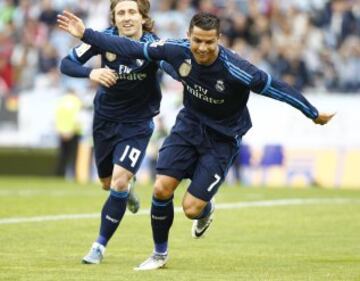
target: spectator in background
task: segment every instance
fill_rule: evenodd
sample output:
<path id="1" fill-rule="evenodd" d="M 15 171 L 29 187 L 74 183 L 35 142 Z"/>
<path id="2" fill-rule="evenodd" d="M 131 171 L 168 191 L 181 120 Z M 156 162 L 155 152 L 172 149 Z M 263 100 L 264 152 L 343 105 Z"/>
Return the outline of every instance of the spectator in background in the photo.
<path id="1" fill-rule="evenodd" d="M 50 29 L 51 29 L 56 25 L 57 15 L 59 11 L 58 11 L 54 8 L 51 0 L 42 0 L 41 7 L 41 11 L 39 17 L 39 22 L 43 23 L 44 24 Z"/>
<path id="2" fill-rule="evenodd" d="M 10 58 L 14 47 L 13 41 L 10 34 L 11 34 L 11 30 L 10 25 L 7 24 L 0 33 L 0 80 L 2 80 L 3 87 L 1 88 L 5 89 L 5 92 L 1 93 L 0 91 L 0 95 L 5 95 L 3 94 L 8 93 L 12 90 L 13 86 L 13 68 L 10 62 Z"/>
<path id="3" fill-rule="evenodd" d="M 183 20 L 185 26 L 189 19 L 191 19 L 192 15 L 196 12 L 194 8 L 193 8 L 191 4 L 191 0 L 178 0 L 180 1 L 176 1 L 176 6 L 175 8 L 179 14 L 180 13 L 184 17 Z"/>
<path id="4" fill-rule="evenodd" d="M 330 0 L 327 4 L 323 12 L 322 19 L 320 22 L 321 26 L 325 28 L 326 40 L 327 45 L 333 48 L 338 48 L 347 37 L 353 34 L 359 35 L 359 29 L 357 29 L 357 20 L 354 15 L 352 9 L 352 2 L 345 0 Z"/>
<path id="5" fill-rule="evenodd" d="M 360 75 L 359 77 L 360 69 L 360 41 L 359 37 L 349 36 L 343 43 L 340 47 L 337 57 L 338 62 L 337 64 L 339 68 L 339 89 L 344 92 L 353 92 L 360 88 Z"/>
<path id="6" fill-rule="evenodd" d="M 1 31 L 3 27 L 7 24 L 11 22 L 14 14 L 15 8 L 15 6 L 12 0 L 6 0 L 4 1 L 0 1 L 4 3 L 0 3 L 0 31 Z"/>
<path id="7" fill-rule="evenodd" d="M 292 44 L 287 47 L 282 49 L 282 52 L 278 58 L 273 68 L 274 69 L 278 69 L 278 76 L 283 80 L 300 91 L 302 91 L 304 87 L 311 85 L 310 77 L 305 63 L 302 58 L 301 54 L 301 50 L 298 45 Z"/>
<path id="8" fill-rule="evenodd" d="M 107 28 L 109 24 L 109 17 L 104 16 L 104 15 L 108 15 L 108 7 L 110 2 L 111 4 L 111 1 L 84 1 L 82 2 L 86 2 L 87 14 L 87 19 L 86 21 L 88 25 L 93 27 L 99 30 L 102 30 Z M 82 14 L 81 12 L 80 15 Z"/>
<path id="9" fill-rule="evenodd" d="M 79 115 L 83 104 L 72 89 L 68 89 L 65 95 L 60 98 L 57 105 L 55 115 L 55 122 L 56 128 L 59 138 L 58 163 L 57 164 L 57 175 L 63 177 L 68 177 L 72 179 L 75 177 L 75 165 L 78 146 L 81 134 L 81 127 Z"/>
<path id="10" fill-rule="evenodd" d="M 206 11 L 217 14 L 222 19 L 222 43 L 227 47 L 237 49 L 240 45 L 248 56 L 265 65 L 271 65 L 270 73 L 281 76 L 275 72 L 276 61 L 285 59 L 283 47 L 294 43 L 301 46 L 301 67 L 307 70 L 308 74 L 312 81 L 300 87 L 314 86 L 319 89 L 327 89 L 331 91 L 342 91 L 344 83 L 339 80 L 355 80 L 351 78 L 343 78 L 344 74 L 337 65 L 342 59 L 343 55 L 338 54 L 343 44 L 349 36 L 360 36 L 360 1 L 350 0 L 209 0 L 160 0 L 154 1 L 152 13 L 157 20 L 156 30 L 161 37 L 166 38 L 182 37 L 190 16 L 199 10 Z M 108 26 L 108 18 L 100 15 L 107 14 L 108 0 L 95 1 L 91 0 L 4 0 L 0 2 L 0 33 L 3 33 L 6 26 L 13 25 L 15 29 L 11 33 L 17 46 L 14 50 L 19 51 L 22 45 L 27 48 L 26 44 L 22 37 L 28 37 L 38 52 L 43 52 L 43 47 L 48 41 L 56 49 L 59 57 L 65 56 L 68 49 L 72 47 L 72 41 L 59 32 L 54 26 L 57 11 L 67 8 L 74 10 L 82 17 L 86 18 L 87 25 L 96 29 L 100 30 Z M 34 83 L 24 83 L 30 86 L 43 78 L 37 71 L 34 76 Z M 356 83 L 351 85 L 347 91 L 360 91 Z M 263 52 L 263 43 L 270 44 L 270 51 Z M 326 69 L 323 65 L 334 65 L 334 71 Z M 351 61 L 351 68 L 358 67 L 358 61 Z M 64 85 L 69 85 L 72 79 L 64 79 Z M 295 82 L 301 86 L 304 82 Z M 278 45 L 280 40 L 282 46 Z"/>
<path id="11" fill-rule="evenodd" d="M 0 80 L 2 81 L 2 85 L 0 95 L 5 95 L 9 94 L 11 89 L 13 85 L 12 76 L 12 68 L 7 57 L 3 54 L 0 53 Z"/>
<path id="12" fill-rule="evenodd" d="M 11 63 L 14 69 L 14 74 L 15 90 L 16 92 L 23 91 L 33 88 L 34 84 L 34 73 L 37 73 L 38 63 L 39 58 L 38 57 L 38 49 L 34 46 L 32 41 L 30 41 L 28 37 L 22 37 L 20 42 L 15 45 L 14 50 L 11 57 Z"/>
<path id="13" fill-rule="evenodd" d="M 13 21 L 15 25 L 17 30 L 21 30 L 26 24 L 26 21 L 31 17 L 35 17 L 34 13 L 34 9 L 32 7 L 30 0 L 20 0 L 19 3 L 19 4 L 15 9 L 12 20 Z"/>
<path id="14" fill-rule="evenodd" d="M 56 50 L 53 45 L 52 45 L 48 42 L 46 42 L 39 51 L 39 71 L 42 73 L 48 73 L 57 68 L 59 60 Z"/>
<path id="15" fill-rule="evenodd" d="M 40 23 L 35 19 L 31 17 L 30 17 L 26 20 L 24 28 L 19 31 L 20 37 L 25 37 L 34 44 L 34 46 L 38 49 L 45 44 L 49 35 L 48 31 L 45 25 L 44 25 Z"/>
<path id="16" fill-rule="evenodd" d="M 165 0 L 161 0 L 159 4 L 159 10 L 154 13 L 154 18 L 156 18 L 155 29 L 157 33 L 160 38 L 167 38 L 178 37 L 184 36 L 184 26 L 186 27 L 186 20 L 183 14 L 178 11 L 173 9 L 173 5 L 172 1 Z"/>
<path id="17" fill-rule="evenodd" d="M 335 65 L 334 60 L 332 53 L 329 49 L 324 49 L 320 54 L 321 66 L 322 70 L 320 73 L 324 86 L 329 92 L 333 92 L 339 88 L 339 79 L 337 69 Z"/>

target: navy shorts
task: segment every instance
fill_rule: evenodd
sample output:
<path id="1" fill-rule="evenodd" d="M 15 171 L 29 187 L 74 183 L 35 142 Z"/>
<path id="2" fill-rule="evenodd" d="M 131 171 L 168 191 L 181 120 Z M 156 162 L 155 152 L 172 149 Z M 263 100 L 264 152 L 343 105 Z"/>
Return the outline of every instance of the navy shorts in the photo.
<path id="1" fill-rule="evenodd" d="M 170 135 L 166 138 L 159 152 L 159 156 L 157 164 L 157 174 L 170 176 L 180 180 L 189 177 L 192 181 L 187 191 L 194 196 L 205 201 L 210 201 L 215 194 L 225 178 L 229 168 L 232 164 L 235 157 L 238 153 L 240 145 L 240 140 L 223 135 L 185 115 L 180 115 L 177 119 L 175 124 L 171 131 Z"/>
<path id="2" fill-rule="evenodd" d="M 99 177 L 104 178 L 111 176 L 113 169 L 113 165 L 116 164 L 126 169 L 135 175 L 140 166 L 145 155 L 146 149 L 154 129 L 154 124 L 152 119 L 144 122 L 130 123 L 114 122 L 94 117 L 93 128 L 94 147 L 95 159 Z"/>

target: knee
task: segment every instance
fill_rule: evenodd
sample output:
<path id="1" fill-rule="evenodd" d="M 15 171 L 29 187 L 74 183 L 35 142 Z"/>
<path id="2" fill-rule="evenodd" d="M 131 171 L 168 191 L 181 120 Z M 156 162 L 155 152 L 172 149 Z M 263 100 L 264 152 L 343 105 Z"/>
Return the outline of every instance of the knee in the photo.
<path id="1" fill-rule="evenodd" d="M 169 199 L 173 194 L 173 189 L 167 185 L 167 184 L 160 180 L 156 180 L 155 184 L 154 185 L 154 189 L 153 193 L 154 197 L 162 200 Z"/>
<path id="2" fill-rule="evenodd" d="M 130 179 L 131 181 L 131 176 L 130 178 L 125 174 L 119 174 L 117 175 L 113 175 L 113 178 L 111 182 L 111 188 L 115 190 L 116 191 L 123 192 L 128 190 L 128 186 Z"/>
<path id="3" fill-rule="evenodd" d="M 185 200 L 183 203 L 183 210 L 186 217 L 190 219 L 194 219 L 200 215 L 203 209 L 203 206 L 200 205 L 195 203 L 195 204 Z"/>
<path id="4" fill-rule="evenodd" d="M 205 206 L 209 203 L 192 195 L 188 192 L 186 192 L 185 196 L 184 196 L 182 204 L 185 215 L 190 219 L 195 219 L 201 215 Z"/>

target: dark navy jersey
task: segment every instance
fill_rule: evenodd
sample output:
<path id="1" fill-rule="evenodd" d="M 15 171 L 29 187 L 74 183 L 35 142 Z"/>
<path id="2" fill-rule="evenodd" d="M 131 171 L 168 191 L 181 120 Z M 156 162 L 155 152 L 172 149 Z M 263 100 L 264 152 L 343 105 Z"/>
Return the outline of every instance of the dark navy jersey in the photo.
<path id="1" fill-rule="evenodd" d="M 171 40 L 141 43 L 129 39 L 109 36 L 86 28 L 82 41 L 96 45 L 127 58 L 137 58 L 149 61 L 158 60 L 165 60 L 176 70 L 184 87 L 184 109 L 186 113 L 192 115 L 202 123 L 225 135 L 234 137 L 244 135 L 251 126 L 251 122 L 248 110 L 246 106 L 250 91 L 285 102 L 298 109 L 311 119 L 318 117 L 318 111 L 297 91 L 285 83 L 272 78 L 269 74 L 259 69 L 229 49 L 219 46 L 219 54 L 215 62 L 210 65 L 203 65 L 197 64 L 190 50 L 190 44 L 188 40 Z"/>
<path id="2" fill-rule="evenodd" d="M 108 120 L 116 120 L 124 122 L 136 122 L 142 120 L 148 119 L 159 113 L 159 109 L 161 98 L 161 93 L 157 75 L 157 71 L 159 67 L 159 63 L 141 59 L 132 59 L 103 49 L 99 46 L 84 43 L 72 49 L 67 57 L 63 59 L 61 67 L 62 72 L 74 77 L 88 77 L 92 69 L 81 65 L 87 62 L 90 58 L 97 55 L 101 55 L 101 67 L 112 69 L 116 71 L 118 78 L 117 83 L 109 88 L 100 85 L 95 96 L 94 101 L 95 113 L 101 118 Z M 153 42 L 159 38 L 152 33 L 145 32 L 139 41 L 144 42 Z M 120 37 L 116 27 L 111 27 L 102 32 L 105 34 Z"/>

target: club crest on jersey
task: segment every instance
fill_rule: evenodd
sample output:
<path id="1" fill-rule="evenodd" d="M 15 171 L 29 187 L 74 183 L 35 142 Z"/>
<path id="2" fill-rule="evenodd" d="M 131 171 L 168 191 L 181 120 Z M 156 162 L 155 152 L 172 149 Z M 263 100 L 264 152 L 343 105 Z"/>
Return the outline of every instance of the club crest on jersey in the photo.
<path id="1" fill-rule="evenodd" d="M 117 57 L 116 54 L 110 52 L 106 52 L 105 55 L 106 59 L 110 62 L 111 62 L 115 61 Z"/>
<path id="2" fill-rule="evenodd" d="M 183 77 L 187 77 L 190 73 L 192 68 L 191 64 L 187 63 L 189 62 L 184 62 L 184 64 L 183 62 L 179 68 L 179 74 Z"/>
<path id="3" fill-rule="evenodd" d="M 216 83 L 215 87 L 218 92 L 223 92 L 225 91 L 225 87 L 224 82 L 223 80 L 218 80 Z"/>

